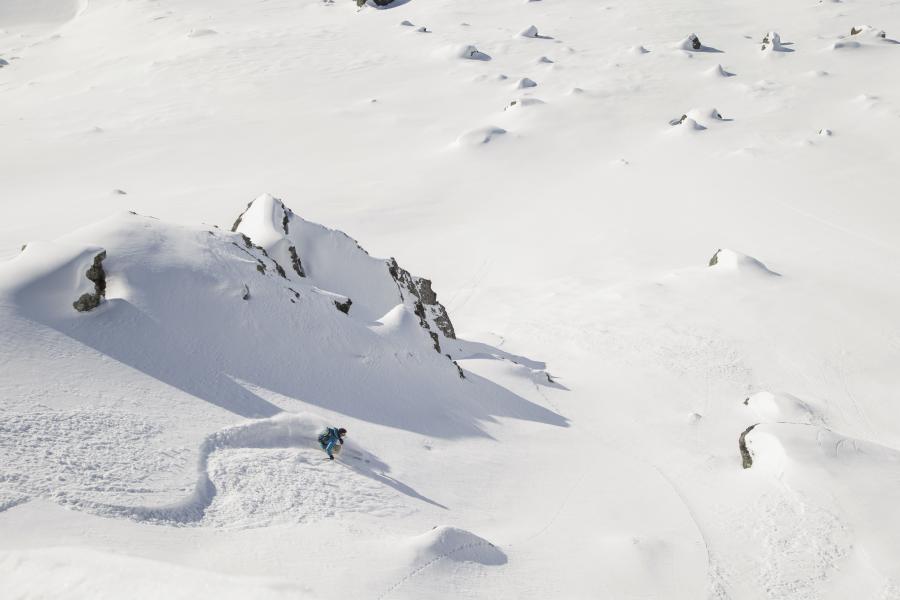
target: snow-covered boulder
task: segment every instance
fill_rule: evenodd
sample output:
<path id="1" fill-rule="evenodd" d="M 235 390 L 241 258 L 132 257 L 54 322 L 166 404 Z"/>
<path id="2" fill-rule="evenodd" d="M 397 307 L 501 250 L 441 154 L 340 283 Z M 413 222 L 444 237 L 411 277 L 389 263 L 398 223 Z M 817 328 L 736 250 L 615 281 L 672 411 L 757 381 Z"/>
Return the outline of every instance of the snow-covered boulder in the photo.
<path id="1" fill-rule="evenodd" d="M 691 33 L 678 43 L 677 46 L 680 49 L 688 51 L 697 51 L 702 50 L 703 46 L 699 38 L 695 33 Z"/>
<path id="2" fill-rule="evenodd" d="M 773 52 L 784 51 L 785 49 L 782 44 L 780 34 L 774 31 L 772 32 L 768 32 L 763 38 L 761 44 L 761 51 L 766 52 Z"/>
<path id="3" fill-rule="evenodd" d="M 750 256 L 728 249 L 719 249 L 709 260 L 708 266 L 716 269 L 720 271 L 743 272 L 748 272 L 772 276 L 777 276 L 778 274 L 771 270 L 762 262 Z"/>
<path id="4" fill-rule="evenodd" d="M 415 563 L 424 564 L 431 564 L 445 560 L 450 563 L 471 562 L 483 565 L 503 565 L 508 561 L 505 553 L 487 540 L 466 530 L 448 526 L 437 526 L 431 530 L 410 540 L 408 545 L 413 553 Z"/>

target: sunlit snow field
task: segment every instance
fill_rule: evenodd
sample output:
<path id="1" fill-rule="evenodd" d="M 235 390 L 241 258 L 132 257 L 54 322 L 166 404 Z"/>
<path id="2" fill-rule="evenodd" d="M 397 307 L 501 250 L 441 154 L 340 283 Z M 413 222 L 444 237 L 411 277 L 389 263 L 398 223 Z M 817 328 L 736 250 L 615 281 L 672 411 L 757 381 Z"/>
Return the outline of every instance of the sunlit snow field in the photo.
<path id="1" fill-rule="evenodd" d="M 7 598 L 372 598 L 847 599 L 900 600 L 900 76 L 900 2 L 893 0 L 796 1 L 598 0 L 398 0 L 386 8 L 333 0 L 0 0 L 0 596 Z M 106 292 L 97 309 L 79 314 L 72 302 L 94 288 L 84 274 L 105 250 Z M 327 424 L 349 429 L 348 445 L 333 463 L 315 446 L 316 429 Z M 429 278 L 456 331 L 449 336 L 438 306 L 402 288 L 402 273 Z"/>

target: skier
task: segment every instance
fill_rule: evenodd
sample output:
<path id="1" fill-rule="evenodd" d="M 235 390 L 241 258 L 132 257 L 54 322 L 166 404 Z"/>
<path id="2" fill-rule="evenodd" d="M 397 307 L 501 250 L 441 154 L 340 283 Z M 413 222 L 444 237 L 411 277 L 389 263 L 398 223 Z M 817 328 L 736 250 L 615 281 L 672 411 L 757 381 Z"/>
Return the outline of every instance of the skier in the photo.
<path id="1" fill-rule="evenodd" d="M 344 428 L 340 428 L 328 427 L 318 436 L 318 440 L 323 450 L 327 453 L 330 460 L 334 460 L 334 451 L 339 451 L 344 442 L 343 437 L 347 434 L 347 430 Z"/>

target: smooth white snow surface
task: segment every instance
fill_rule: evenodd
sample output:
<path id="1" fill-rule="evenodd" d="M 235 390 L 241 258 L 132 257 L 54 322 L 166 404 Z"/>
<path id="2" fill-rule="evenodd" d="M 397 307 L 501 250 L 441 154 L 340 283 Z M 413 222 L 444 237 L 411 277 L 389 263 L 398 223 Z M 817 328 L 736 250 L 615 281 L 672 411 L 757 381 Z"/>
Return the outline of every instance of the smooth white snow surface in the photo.
<path id="1" fill-rule="evenodd" d="M 897 202 L 900 156 L 900 9 L 892 2 L 501 0 L 399 0 L 381 9 L 347 0 L 0 0 L 0 533 L 0 596 L 12 598 L 416 598 L 900 599 L 900 209 Z M 105 296 L 95 309 L 77 313 L 72 302 L 96 290 L 86 273 L 104 251 Z M 314 441 L 324 425 L 346 426 L 349 442 L 332 463 Z"/>

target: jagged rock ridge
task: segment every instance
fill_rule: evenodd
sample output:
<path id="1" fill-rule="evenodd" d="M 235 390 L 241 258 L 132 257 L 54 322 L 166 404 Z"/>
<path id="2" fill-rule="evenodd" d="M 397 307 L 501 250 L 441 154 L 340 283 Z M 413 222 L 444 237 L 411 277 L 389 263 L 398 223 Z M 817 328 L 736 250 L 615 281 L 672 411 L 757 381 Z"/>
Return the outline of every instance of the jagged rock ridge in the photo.
<path id="1" fill-rule="evenodd" d="M 336 302 L 338 309 L 356 318 L 369 322 L 378 320 L 400 303 L 417 316 L 421 328 L 428 334 L 436 351 L 441 353 L 441 338 L 456 339 L 456 333 L 446 308 L 439 302 L 431 281 L 414 275 L 400 266 L 395 258 L 381 259 L 372 257 L 352 238 L 343 233 L 305 220 L 298 216 L 280 200 L 265 193 L 248 204 L 247 208 L 237 219 L 232 230 L 247 237 L 248 242 L 261 250 L 277 264 L 281 261 L 292 266 L 293 273 L 319 288 L 347 297 L 346 301 Z"/>

